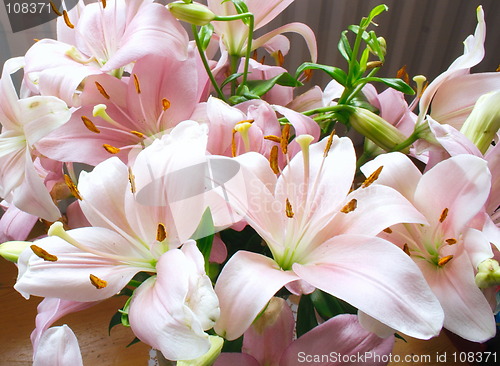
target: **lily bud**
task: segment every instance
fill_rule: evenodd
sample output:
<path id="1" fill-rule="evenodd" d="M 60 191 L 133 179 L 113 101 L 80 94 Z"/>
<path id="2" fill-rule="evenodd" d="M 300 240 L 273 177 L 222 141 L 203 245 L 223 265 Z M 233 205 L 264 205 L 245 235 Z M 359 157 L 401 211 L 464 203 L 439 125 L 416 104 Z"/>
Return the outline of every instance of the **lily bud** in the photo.
<path id="1" fill-rule="evenodd" d="M 471 113 L 463 125 L 460 131 L 474 143 L 483 154 L 487 151 L 492 141 L 500 127 L 500 110 L 499 106 L 500 102 L 500 90 L 482 95 L 477 101 Z"/>
<path id="2" fill-rule="evenodd" d="M 406 136 L 395 127 L 378 115 L 363 108 L 355 108 L 355 112 L 351 114 L 349 121 L 352 127 L 357 131 L 372 141 L 381 148 L 387 151 L 391 151 L 399 144 L 400 144 L 406 140 Z M 407 148 L 402 152 L 407 153 L 409 149 Z"/>
<path id="3" fill-rule="evenodd" d="M 475 281 L 477 286 L 482 289 L 486 288 L 500 285 L 500 265 L 496 260 L 492 259 L 487 259 L 479 264 L 478 269 L 478 273 L 476 274 Z"/>
<path id="4" fill-rule="evenodd" d="M 177 366 L 210 366 L 213 364 L 220 354 L 224 343 L 224 339 L 218 336 L 209 336 L 211 346 L 208 352 L 201 356 L 193 360 L 177 361 Z"/>
<path id="5" fill-rule="evenodd" d="M 186 3 L 183 1 L 177 1 L 168 4 L 167 7 L 170 11 L 174 17 L 182 21 L 199 26 L 205 25 L 209 23 L 217 17 L 207 6 L 197 3 Z"/>
<path id="6" fill-rule="evenodd" d="M 12 262 L 17 263 L 19 257 L 22 252 L 33 243 L 25 241 L 9 241 L 0 245 L 0 256 Z"/>

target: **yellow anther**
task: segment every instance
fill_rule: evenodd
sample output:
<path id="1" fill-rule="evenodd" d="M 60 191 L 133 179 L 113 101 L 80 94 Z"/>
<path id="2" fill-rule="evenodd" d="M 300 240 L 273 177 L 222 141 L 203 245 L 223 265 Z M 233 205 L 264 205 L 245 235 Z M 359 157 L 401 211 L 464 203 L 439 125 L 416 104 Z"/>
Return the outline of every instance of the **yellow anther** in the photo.
<path id="1" fill-rule="evenodd" d="M 132 171 L 131 167 L 128 167 L 128 178 L 131 185 L 131 192 L 134 193 L 136 192 L 135 179 L 135 177 Z"/>
<path id="2" fill-rule="evenodd" d="M 231 151 L 232 157 L 236 157 L 237 151 L 237 147 L 235 137 L 236 132 L 233 128 L 232 134 L 231 147 Z"/>
<path id="3" fill-rule="evenodd" d="M 167 98 L 163 98 L 162 101 L 162 107 L 163 111 L 165 111 L 170 108 L 171 104 L 171 103 Z"/>
<path id="4" fill-rule="evenodd" d="M 286 215 L 288 218 L 292 218 L 294 217 L 294 213 L 292 207 L 292 206 L 288 198 L 286 200 L 286 207 L 285 212 L 286 210 Z"/>
<path id="5" fill-rule="evenodd" d="M 327 141 L 327 143 L 324 150 L 324 157 L 325 159 L 328 155 L 328 154 L 333 142 L 333 138 L 337 130 L 333 129 Z"/>
<path id="6" fill-rule="evenodd" d="M 277 143 L 281 143 L 281 138 L 277 136 L 273 135 L 268 135 L 264 136 L 265 141 L 266 140 L 269 140 Z"/>
<path id="7" fill-rule="evenodd" d="M 275 174 L 279 174 L 278 155 L 278 146 L 274 145 L 271 149 L 269 160 L 270 162 L 270 166 L 273 171 Z"/>
<path id="8" fill-rule="evenodd" d="M 116 154 L 120 152 L 120 149 L 111 145 L 107 144 L 103 144 L 103 148 L 109 153 L 112 154 Z"/>
<path id="9" fill-rule="evenodd" d="M 110 97 L 107 93 L 104 88 L 99 82 L 95 81 L 95 84 L 97 88 L 101 95 L 103 95 L 106 99 L 110 99 Z"/>
<path id="10" fill-rule="evenodd" d="M 449 255 L 444 257 L 443 257 L 439 259 L 437 264 L 442 267 L 443 266 L 450 261 L 453 257 L 453 255 Z"/>
<path id="11" fill-rule="evenodd" d="M 367 178 L 365 180 L 361 186 L 361 188 L 365 188 L 369 186 L 378 179 L 382 170 L 384 167 L 385 166 L 381 165 Z"/>
<path id="12" fill-rule="evenodd" d="M 282 50 L 278 50 L 277 53 L 277 60 L 278 66 L 283 66 L 284 62 L 284 56 L 282 52 L 280 51 Z"/>
<path id="13" fill-rule="evenodd" d="M 102 2 L 103 9 L 104 8 L 106 8 L 106 0 L 101 0 Z"/>
<path id="14" fill-rule="evenodd" d="M 453 245 L 457 243 L 457 240 L 454 238 L 448 238 L 450 239 L 446 239 L 445 242 L 449 245 Z"/>
<path id="15" fill-rule="evenodd" d="M 61 16 L 63 15 L 52 1 L 49 1 L 50 6 L 52 10 L 57 16 Z"/>
<path id="16" fill-rule="evenodd" d="M 92 132 L 96 133 L 100 133 L 100 131 L 95 125 L 88 117 L 84 116 L 81 117 L 81 118 L 84 124 L 87 128 L 89 130 Z"/>
<path id="17" fill-rule="evenodd" d="M 34 245 L 30 245 L 30 247 L 34 253 L 36 255 L 44 260 L 54 262 L 58 260 L 57 256 L 51 254 L 46 251 L 42 248 L 38 246 L 33 244 Z"/>
<path id="18" fill-rule="evenodd" d="M 142 133 L 137 131 L 130 131 L 130 133 L 140 138 L 144 138 L 146 136 Z"/>
<path id="19" fill-rule="evenodd" d="M 371 62 L 367 62 L 366 67 L 367 70 L 372 70 L 370 69 L 378 68 L 383 66 L 383 62 L 379 61 L 369 61 Z"/>
<path id="20" fill-rule="evenodd" d="M 313 74 L 313 70 L 311 69 L 306 69 L 308 70 L 304 70 L 303 73 L 304 77 L 304 81 L 306 81 L 306 82 L 310 80 L 311 79 Z"/>
<path id="21" fill-rule="evenodd" d="M 406 242 L 403 246 L 403 250 L 408 256 L 412 256 L 411 255 L 408 244 Z"/>
<path id="22" fill-rule="evenodd" d="M 290 129 L 291 125 L 289 124 L 287 124 L 283 126 L 282 133 L 280 141 L 280 145 L 282 153 L 285 155 L 286 155 L 288 150 L 287 151 L 290 135 Z"/>
<path id="23" fill-rule="evenodd" d="M 106 287 L 107 285 L 107 281 L 103 280 L 92 274 L 90 274 L 89 279 L 90 277 L 90 281 L 95 288 L 96 286 L 96 289 L 102 289 Z"/>
<path id="24" fill-rule="evenodd" d="M 135 87 L 137 93 L 140 94 L 141 92 L 141 90 L 139 80 L 136 74 L 133 74 L 134 83 Z"/>
<path id="25" fill-rule="evenodd" d="M 71 22 L 69 18 L 68 14 L 66 10 L 63 10 L 63 17 L 66 24 L 69 28 L 74 29 L 74 25 Z"/>
<path id="26" fill-rule="evenodd" d="M 389 234 L 391 234 L 393 232 L 391 228 L 389 227 L 383 230 L 383 231 Z"/>
<path id="27" fill-rule="evenodd" d="M 70 175 L 65 174 L 64 176 L 65 182 L 73 196 L 79 200 L 82 200 L 82 198 L 77 188 L 77 187 L 69 176 Z"/>
<path id="28" fill-rule="evenodd" d="M 346 214 L 353 211 L 357 208 L 357 200 L 355 199 L 353 199 L 347 203 L 340 211 L 341 212 Z"/>
<path id="29" fill-rule="evenodd" d="M 441 223 L 445 222 L 444 221 L 447 217 L 449 209 L 447 208 L 445 208 L 442 212 L 440 216 L 439 221 Z"/>
<path id="30" fill-rule="evenodd" d="M 405 81 L 405 83 L 409 84 L 409 75 L 407 71 L 407 67 L 405 64 L 404 66 L 400 68 L 397 72 L 397 73 L 396 77 Z"/>
<path id="31" fill-rule="evenodd" d="M 159 223 L 157 229 L 156 239 L 158 242 L 162 242 L 163 241 L 167 238 L 167 234 L 165 226 L 163 223 Z"/>

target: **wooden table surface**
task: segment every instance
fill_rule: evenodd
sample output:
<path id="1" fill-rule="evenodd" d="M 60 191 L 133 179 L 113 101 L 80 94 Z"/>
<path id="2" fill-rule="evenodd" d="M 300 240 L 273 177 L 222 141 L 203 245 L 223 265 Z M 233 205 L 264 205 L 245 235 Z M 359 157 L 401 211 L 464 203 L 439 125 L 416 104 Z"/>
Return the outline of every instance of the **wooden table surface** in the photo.
<path id="1" fill-rule="evenodd" d="M 82 353 L 84 364 L 94 366 L 134 366 L 147 365 L 150 347 L 142 343 L 134 344 L 128 348 L 124 347 L 135 338 L 131 330 L 122 326 L 116 326 L 108 337 L 108 326 L 110 318 L 123 304 L 124 298 L 117 297 L 105 301 L 87 310 L 66 316 L 56 323 L 56 325 L 68 324 L 72 328 L 78 339 Z M 37 306 L 41 299 L 33 297 L 27 301 L 12 288 L 18 272 L 15 265 L 0 258 L 0 305 L 1 309 L 0 326 L 0 365 L 11 366 L 20 366 L 31 365 L 32 355 L 32 349 L 29 336 L 33 329 Z M 408 338 L 406 343 L 398 339 L 394 349 L 393 356 L 400 355 L 402 360 L 407 355 L 416 355 L 415 360 L 422 355 L 429 355 L 432 360 L 421 362 L 392 362 L 389 366 L 423 365 L 427 366 L 462 365 L 468 364 L 448 362 L 438 362 L 436 355 L 442 355 L 446 352 L 449 360 L 456 350 L 444 333 L 440 337 L 428 341 L 424 341 Z"/>

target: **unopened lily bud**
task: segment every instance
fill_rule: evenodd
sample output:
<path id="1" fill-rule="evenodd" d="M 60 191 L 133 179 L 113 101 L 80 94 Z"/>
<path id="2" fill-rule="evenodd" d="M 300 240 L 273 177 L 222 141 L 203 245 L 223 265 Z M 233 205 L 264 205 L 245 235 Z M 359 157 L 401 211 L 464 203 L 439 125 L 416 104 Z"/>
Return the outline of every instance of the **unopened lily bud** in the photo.
<path id="1" fill-rule="evenodd" d="M 199 26 L 205 25 L 209 23 L 217 17 L 207 6 L 197 3 L 186 3 L 183 1 L 177 1 L 171 3 L 166 6 L 170 11 L 174 17 L 182 21 Z"/>
<path id="2" fill-rule="evenodd" d="M 482 95 L 477 101 L 471 113 L 463 125 L 460 131 L 474 143 L 483 154 L 487 151 L 492 141 L 500 127 L 500 90 Z"/>
<path id="3" fill-rule="evenodd" d="M 0 256 L 12 262 L 17 263 L 19 257 L 22 252 L 33 243 L 25 241 L 10 241 L 4 243 L 0 245 Z"/>
<path id="4" fill-rule="evenodd" d="M 383 56 L 385 56 L 387 51 L 387 46 L 385 38 L 381 37 L 377 37 L 377 40 L 379 44 L 380 49 L 382 52 Z M 377 54 L 373 49 L 373 48 L 369 46 L 369 49 L 372 54 L 377 55 Z"/>
<path id="5" fill-rule="evenodd" d="M 391 151 L 398 145 L 406 140 L 406 136 L 395 127 L 378 115 L 363 108 L 356 108 L 354 113 L 351 114 L 349 121 L 352 127 L 357 131 L 372 141 L 381 148 L 387 151 Z M 408 153 L 408 148 L 401 152 Z"/>
<path id="6" fill-rule="evenodd" d="M 480 288 L 486 288 L 500 285 L 500 265 L 496 260 L 492 259 L 487 259 L 479 264 L 478 268 L 478 272 L 475 278 L 476 285 Z"/>
<path id="7" fill-rule="evenodd" d="M 210 366 L 213 364 L 220 354 L 224 343 L 224 339 L 218 336 L 209 336 L 209 339 L 211 346 L 208 352 L 204 354 L 204 355 L 192 360 L 182 361 L 177 361 L 177 366 Z"/>

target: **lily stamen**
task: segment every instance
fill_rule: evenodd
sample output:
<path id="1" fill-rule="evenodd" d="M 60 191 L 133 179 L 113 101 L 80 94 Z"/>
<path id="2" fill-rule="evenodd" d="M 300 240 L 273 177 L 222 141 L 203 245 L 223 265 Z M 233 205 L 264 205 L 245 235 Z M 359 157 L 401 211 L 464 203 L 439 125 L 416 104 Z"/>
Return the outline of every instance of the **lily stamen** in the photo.
<path id="1" fill-rule="evenodd" d="M 107 285 L 107 281 L 103 280 L 92 274 L 90 274 L 89 279 L 90 277 L 90 281 L 96 288 L 97 289 L 102 289 L 106 287 Z"/>
<path id="2" fill-rule="evenodd" d="M 38 246 L 33 244 L 34 245 L 30 245 L 30 247 L 34 253 L 34 254 L 43 259 L 46 261 L 49 261 L 54 262 L 58 260 L 58 257 L 49 253 L 45 250 L 42 248 Z"/>

